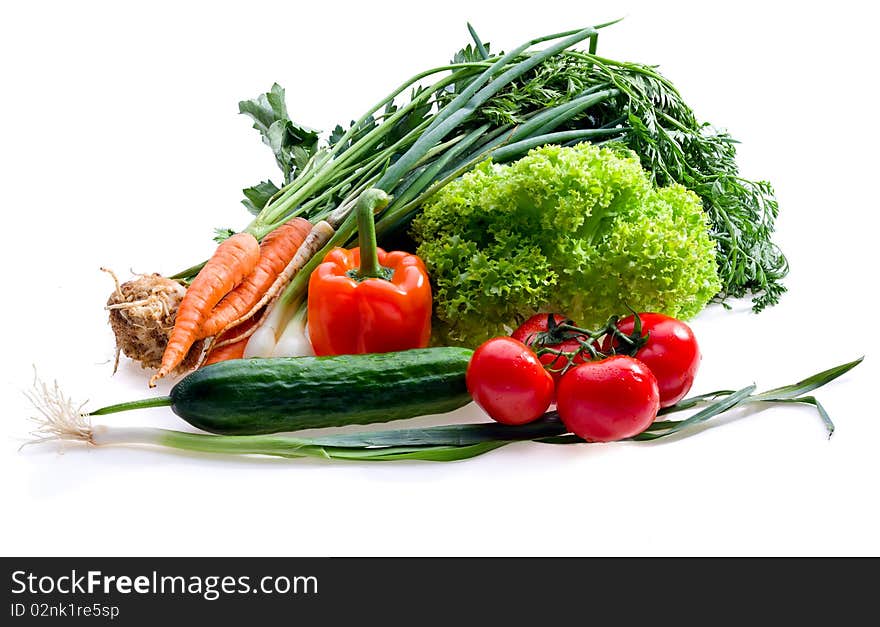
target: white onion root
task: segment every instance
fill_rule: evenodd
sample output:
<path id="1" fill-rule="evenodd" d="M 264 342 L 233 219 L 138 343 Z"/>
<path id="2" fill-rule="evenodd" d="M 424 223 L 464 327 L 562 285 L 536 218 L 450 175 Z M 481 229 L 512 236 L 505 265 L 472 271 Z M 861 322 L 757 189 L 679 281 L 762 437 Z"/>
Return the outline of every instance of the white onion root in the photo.
<path id="1" fill-rule="evenodd" d="M 37 426 L 32 432 L 33 439 L 25 444 L 34 444 L 53 440 L 86 442 L 94 445 L 92 423 L 82 410 L 86 403 L 76 405 L 71 397 L 65 396 L 56 381 L 49 385 L 39 379 L 35 370 L 33 386 L 25 395 L 40 415 L 29 417 Z"/>

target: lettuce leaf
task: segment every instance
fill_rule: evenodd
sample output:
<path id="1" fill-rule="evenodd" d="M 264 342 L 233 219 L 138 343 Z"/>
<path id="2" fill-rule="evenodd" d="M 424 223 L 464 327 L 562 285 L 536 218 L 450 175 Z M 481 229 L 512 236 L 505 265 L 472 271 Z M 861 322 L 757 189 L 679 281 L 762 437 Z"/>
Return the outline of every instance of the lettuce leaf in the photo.
<path id="1" fill-rule="evenodd" d="M 633 152 L 617 147 L 599 147 L 586 143 L 570 147 L 545 146 L 506 166 L 487 162 L 440 190 L 424 207 L 411 230 L 433 281 L 437 342 L 475 346 L 491 336 L 507 333 L 534 312 L 558 311 L 589 327 L 602 324 L 610 315 L 626 313 L 627 307 L 642 311 L 655 311 L 681 318 L 695 316 L 720 289 L 715 259 L 715 246 L 708 233 L 709 226 L 698 197 L 680 185 L 655 189 Z"/>

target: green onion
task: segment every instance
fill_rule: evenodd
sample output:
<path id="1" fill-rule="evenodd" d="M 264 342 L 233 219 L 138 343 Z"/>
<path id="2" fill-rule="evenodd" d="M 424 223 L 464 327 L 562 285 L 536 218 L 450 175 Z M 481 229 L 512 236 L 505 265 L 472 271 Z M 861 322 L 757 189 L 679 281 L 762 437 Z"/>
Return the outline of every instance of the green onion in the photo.
<path id="1" fill-rule="evenodd" d="M 585 443 L 579 437 L 567 433 L 556 412 L 551 412 L 535 422 L 519 426 L 507 426 L 496 423 L 464 424 L 306 437 L 289 434 L 242 436 L 213 435 L 152 428 L 92 426 L 87 415 L 60 391 L 56 383 L 53 388 L 38 381 L 29 397 L 39 412 L 35 441 L 66 440 L 85 442 L 98 446 L 138 444 L 209 453 L 239 455 L 264 455 L 288 458 L 311 457 L 332 460 L 371 461 L 419 460 L 428 461 L 456 461 L 478 456 L 514 442 L 532 442 L 563 445 Z M 723 390 L 692 397 L 662 411 L 666 415 L 701 407 L 699 411 L 685 419 L 656 421 L 644 432 L 630 439 L 637 442 L 694 434 L 696 427 L 731 410 L 751 404 L 798 403 L 815 406 L 830 435 L 835 428 L 824 408 L 814 397 L 803 395 L 834 380 L 861 363 L 861 358 L 813 375 L 795 384 L 754 394 L 754 384 L 736 391 Z"/>

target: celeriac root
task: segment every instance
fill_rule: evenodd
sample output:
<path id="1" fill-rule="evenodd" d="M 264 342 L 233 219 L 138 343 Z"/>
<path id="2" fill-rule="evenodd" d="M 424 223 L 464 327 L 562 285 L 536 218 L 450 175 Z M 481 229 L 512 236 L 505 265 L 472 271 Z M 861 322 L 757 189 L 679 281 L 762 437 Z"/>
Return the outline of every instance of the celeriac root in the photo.
<path id="1" fill-rule="evenodd" d="M 166 282 L 153 284 L 148 287 L 148 293 L 146 297 L 134 300 L 127 300 L 128 296 L 123 291 L 116 274 L 110 269 L 101 266 L 100 270 L 110 274 L 115 284 L 114 296 L 120 300 L 110 303 L 105 306 L 105 310 L 135 310 L 139 317 L 149 316 L 158 319 L 174 315 L 174 310 L 168 299 L 178 296 L 185 290 L 180 284 L 170 280 Z M 152 275 L 138 273 L 137 275 L 143 279 L 162 278 L 157 274 Z"/>
<path id="2" fill-rule="evenodd" d="M 105 310 L 109 311 L 109 321 L 116 340 L 116 353 L 113 373 L 117 372 L 120 352 L 141 363 L 143 368 L 158 368 L 174 324 L 178 307 L 186 291 L 182 284 L 157 274 L 137 274 L 135 279 L 121 284 L 113 271 L 106 268 L 100 268 L 112 277 L 116 288 L 105 305 Z M 185 370 L 193 366 L 200 355 L 202 343 L 198 342 L 191 349 L 180 369 Z"/>

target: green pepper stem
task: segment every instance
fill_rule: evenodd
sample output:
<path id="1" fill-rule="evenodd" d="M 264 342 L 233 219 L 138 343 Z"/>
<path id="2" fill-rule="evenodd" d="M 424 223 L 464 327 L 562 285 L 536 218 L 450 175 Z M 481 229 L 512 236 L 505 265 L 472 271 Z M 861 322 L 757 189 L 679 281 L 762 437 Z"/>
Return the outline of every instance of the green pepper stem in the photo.
<path id="1" fill-rule="evenodd" d="M 380 277 L 383 272 L 378 259 L 374 213 L 381 211 L 389 204 L 391 198 L 385 191 L 375 188 L 366 189 L 360 196 L 355 207 L 358 224 L 358 231 L 360 258 L 359 276 L 363 278 Z"/>

